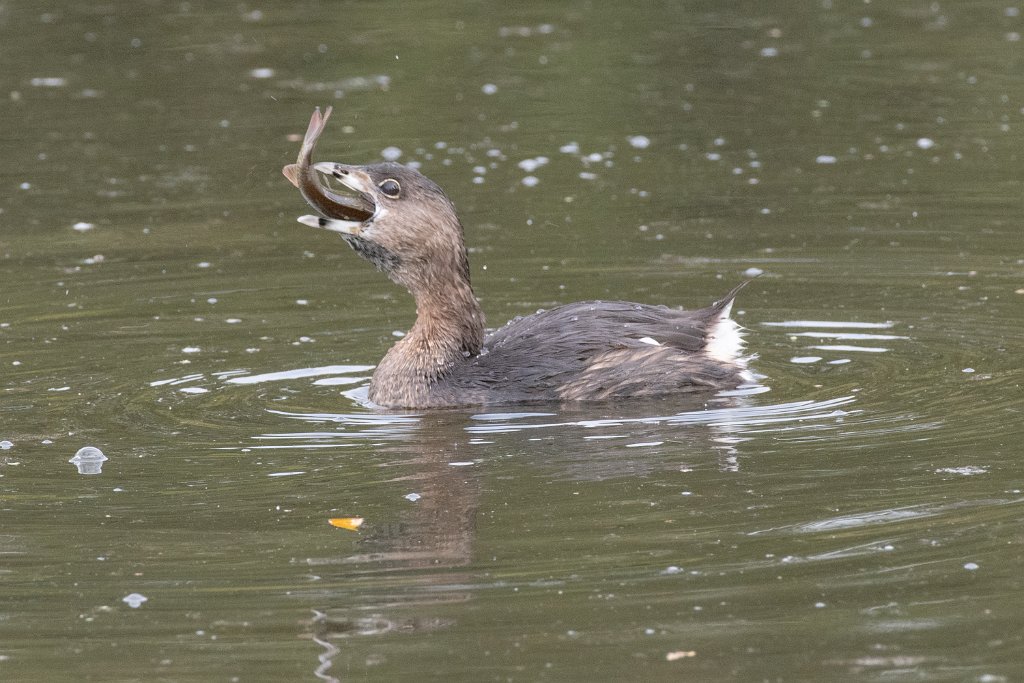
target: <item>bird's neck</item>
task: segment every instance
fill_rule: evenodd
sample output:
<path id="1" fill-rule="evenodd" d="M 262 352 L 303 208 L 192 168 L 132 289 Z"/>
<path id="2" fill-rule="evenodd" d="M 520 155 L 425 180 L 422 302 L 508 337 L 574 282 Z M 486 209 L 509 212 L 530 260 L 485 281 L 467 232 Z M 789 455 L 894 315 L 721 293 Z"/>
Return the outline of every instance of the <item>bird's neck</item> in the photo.
<path id="1" fill-rule="evenodd" d="M 370 389 L 370 399 L 382 405 L 427 405 L 431 389 L 458 365 L 481 352 L 484 335 L 484 316 L 468 280 L 457 278 L 453 280 L 428 282 L 412 291 L 416 301 L 417 319 L 408 334 L 392 347 L 379 364 L 373 376 Z"/>

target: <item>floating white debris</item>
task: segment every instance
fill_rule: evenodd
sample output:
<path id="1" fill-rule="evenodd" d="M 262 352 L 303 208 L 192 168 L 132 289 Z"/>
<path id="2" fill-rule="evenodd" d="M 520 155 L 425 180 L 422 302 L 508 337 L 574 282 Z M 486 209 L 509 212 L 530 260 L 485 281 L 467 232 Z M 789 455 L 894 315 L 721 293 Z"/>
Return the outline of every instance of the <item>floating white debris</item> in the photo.
<path id="1" fill-rule="evenodd" d="M 916 142 L 917 147 L 923 150 L 928 150 L 935 146 L 936 143 L 931 139 L 926 137 L 921 137 Z"/>
<path id="2" fill-rule="evenodd" d="M 971 367 L 966 367 L 968 368 L 963 368 L 962 371 L 963 373 L 970 374 L 975 372 L 975 369 Z"/>
<path id="3" fill-rule="evenodd" d="M 489 83 L 482 85 L 481 91 L 487 95 L 494 95 L 498 90 L 498 88 L 495 84 Z"/>
<path id="4" fill-rule="evenodd" d="M 85 232 L 93 229 L 96 226 L 92 223 L 86 222 L 76 222 L 72 227 L 73 230 L 81 232 Z"/>
<path id="5" fill-rule="evenodd" d="M 534 187 L 539 183 L 539 179 L 534 176 L 531 175 L 524 177 L 521 181 L 522 184 L 528 187 Z"/>
<path id="6" fill-rule="evenodd" d="M 250 71 L 250 77 L 257 79 L 267 79 L 272 78 L 275 74 L 275 70 L 272 68 L 263 67 L 265 68 L 255 68 Z"/>
<path id="7" fill-rule="evenodd" d="M 208 393 L 210 390 L 202 387 L 186 387 L 179 389 L 179 392 L 189 394 L 201 394 Z"/>
<path id="8" fill-rule="evenodd" d="M 626 444 L 625 447 L 630 448 L 648 447 L 659 446 L 663 444 L 663 441 L 653 441 L 649 442 L 642 442 L 630 444 Z"/>
<path id="9" fill-rule="evenodd" d="M 132 593 L 123 597 L 122 601 L 130 607 L 134 609 L 139 608 L 144 603 L 148 601 L 148 597 L 138 593 Z"/>
<path id="10" fill-rule="evenodd" d="M 108 459 L 102 451 L 98 448 L 90 446 L 86 446 L 78 450 L 72 458 L 68 461 L 76 466 L 79 474 L 90 475 L 101 474 L 102 463 Z"/>
<path id="11" fill-rule="evenodd" d="M 417 502 L 422 496 L 417 493 L 410 493 L 402 497 L 412 502 Z"/>
<path id="12" fill-rule="evenodd" d="M 296 476 L 306 474 L 306 471 L 288 471 L 284 472 L 269 473 L 267 476 L 270 477 L 281 477 Z"/>
<path id="13" fill-rule="evenodd" d="M 471 466 L 475 464 L 473 461 L 455 461 L 453 462 L 449 462 L 448 465 L 454 467 L 464 467 Z"/>
<path id="14" fill-rule="evenodd" d="M 640 135 L 629 136 L 628 141 L 631 146 L 638 149 L 644 149 L 650 146 L 651 140 L 646 136 Z"/>
<path id="15" fill-rule="evenodd" d="M 12 441 L 6 440 L 2 440 L 0 443 L 0 450 L 7 450 L 11 449 L 14 445 Z"/>
<path id="16" fill-rule="evenodd" d="M 571 154 L 578 154 L 580 150 L 579 144 L 575 142 L 570 142 L 563 145 L 559 148 L 560 153 Z"/>
<path id="17" fill-rule="evenodd" d="M 802 357 L 792 357 L 790 360 L 791 363 L 798 364 L 812 364 L 818 362 L 822 360 L 822 358 L 817 356 L 806 356 Z"/>
<path id="18" fill-rule="evenodd" d="M 744 276 L 749 277 L 755 277 L 759 276 L 765 272 L 761 269 L 756 267 L 748 267 L 743 273 Z"/>
<path id="19" fill-rule="evenodd" d="M 773 58 L 778 56 L 779 52 L 777 48 L 773 47 L 765 47 L 760 50 L 760 56 L 767 58 Z"/>
<path id="20" fill-rule="evenodd" d="M 295 301 L 296 305 L 304 306 L 309 305 L 309 301 L 306 299 L 298 299 L 296 300 Z"/>
<path id="21" fill-rule="evenodd" d="M 820 155 L 816 157 L 816 163 L 821 164 L 833 164 L 837 163 L 837 157 L 830 155 Z"/>
<path id="22" fill-rule="evenodd" d="M 970 571 L 974 571 L 980 568 L 979 564 L 972 562 L 968 562 L 963 565 L 963 569 Z"/>
<path id="23" fill-rule="evenodd" d="M 402 151 L 400 148 L 393 146 L 389 146 L 380 151 L 381 157 L 387 161 L 397 161 L 402 155 Z"/>
<path id="24" fill-rule="evenodd" d="M 192 346 L 184 347 L 181 350 L 182 353 L 189 354 L 199 353 L 202 349 L 200 347 Z"/>

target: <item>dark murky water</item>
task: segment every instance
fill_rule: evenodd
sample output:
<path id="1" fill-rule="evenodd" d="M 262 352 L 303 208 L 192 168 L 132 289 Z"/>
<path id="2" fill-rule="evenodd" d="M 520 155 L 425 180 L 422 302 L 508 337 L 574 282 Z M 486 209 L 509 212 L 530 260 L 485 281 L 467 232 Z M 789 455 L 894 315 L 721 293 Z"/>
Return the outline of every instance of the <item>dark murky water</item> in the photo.
<path id="1" fill-rule="evenodd" d="M 1024 248 L 1020 149 L 1024 149 L 1023 9 L 1010 3 L 680 3 L 640 9 L 626 4 L 297 3 L 279 6 L 156 2 L 0 4 L 0 51 L 7 67 L 0 91 L 0 601 L 0 677 L 4 680 L 756 680 L 1015 681 L 1024 677 L 1024 467 L 1021 456 Z M 334 238 L 293 222 L 306 208 L 279 172 L 294 156 L 313 105 L 336 106 L 320 157 L 358 163 L 389 155 L 417 164 L 455 198 L 467 229 L 476 289 L 493 326 L 538 308 L 591 297 L 703 306 L 752 273 L 764 272 L 737 304 L 763 387 L 694 406 L 681 401 L 389 415 L 368 411 L 356 398 L 373 365 L 413 318 L 411 301 Z M 82 475 L 69 460 L 85 445 L 103 449 L 102 475 Z M 363 517 L 358 533 L 330 526 L 329 518 Z"/>

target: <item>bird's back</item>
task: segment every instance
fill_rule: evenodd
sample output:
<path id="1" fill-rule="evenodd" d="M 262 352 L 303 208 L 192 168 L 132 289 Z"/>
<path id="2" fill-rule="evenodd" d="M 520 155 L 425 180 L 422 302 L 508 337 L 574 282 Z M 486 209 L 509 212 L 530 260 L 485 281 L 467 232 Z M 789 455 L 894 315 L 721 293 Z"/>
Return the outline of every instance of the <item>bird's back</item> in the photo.
<path id="1" fill-rule="evenodd" d="M 534 400 L 594 400 L 661 395 L 732 388 L 743 382 L 745 365 L 741 356 L 738 326 L 727 316 L 738 288 L 722 300 L 706 308 L 690 311 L 626 302 L 589 301 L 570 304 L 513 320 L 487 337 L 482 352 L 453 370 L 438 389 L 456 396 L 488 397 L 485 402 L 518 402 Z"/>

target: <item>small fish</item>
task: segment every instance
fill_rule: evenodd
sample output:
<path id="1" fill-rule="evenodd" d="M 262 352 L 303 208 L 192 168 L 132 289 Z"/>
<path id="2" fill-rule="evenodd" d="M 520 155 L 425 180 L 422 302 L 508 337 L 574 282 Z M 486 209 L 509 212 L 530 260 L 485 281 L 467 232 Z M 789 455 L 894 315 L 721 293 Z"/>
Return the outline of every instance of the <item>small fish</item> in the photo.
<path id="1" fill-rule="evenodd" d="M 299 189 L 305 200 L 315 209 L 329 218 L 361 222 L 371 218 L 375 208 L 372 203 L 358 196 L 350 197 L 336 194 L 324 187 L 312 162 L 312 155 L 317 141 L 324 129 L 333 109 L 329 106 L 324 113 L 317 107 L 313 113 L 302 143 L 296 163 L 285 166 L 282 171 L 286 178 Z"/>

